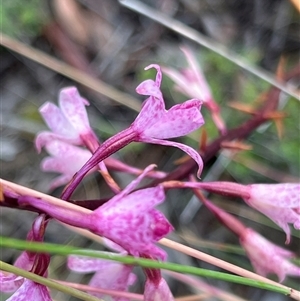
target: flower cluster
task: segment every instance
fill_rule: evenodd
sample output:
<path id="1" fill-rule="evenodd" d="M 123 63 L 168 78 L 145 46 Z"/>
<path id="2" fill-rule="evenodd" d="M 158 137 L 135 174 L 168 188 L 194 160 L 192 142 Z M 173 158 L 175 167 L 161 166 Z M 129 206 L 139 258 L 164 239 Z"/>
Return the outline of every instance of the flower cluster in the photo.
<path id="1" fill-rule="evenodd" d="M 164 100 L 160 88 L 162 77 L 161 68 L 157 65 L 153 64 L 148 66 L 146 70 L 150 68 L 155 68 L 157 72 L 155 81 L 151 80 L 147 80 L 141 83 L 136 89 L 137 93 L 149 96 L 144 103 L 140 113 L 130 127 L 118 133 L 104 142 L 94 153 L 90 159 L 85 164 L 75 175 L 62 195 L 62 199 L 67 200 L 86 174 L 98 164 L 115 152 L 132 142 L 143 142 L 171 146 L 179 148 L 185 152 L 197 162 L 198 166 L 198 175 L 200 175 L 203 167 L 203 163 L 199 153 L 190 147 L 183 144 L 171 141 L 165 140 L 166 139 L 178 137 L 186 135 L 202 126 L 204 122 L 203 118 L 200 112 L 201 105 L 201 101 L 196 99 L 189 100 L 181 104 L 173 106 L 170 110 L 166 110 Z"/>
<path id="2" fill-rule="evenodd" d="M 42 170 L 56 172 L 60 174 L 50 185 L 52 189 L 67 183 L 60 200 L 50 201 L 35 195 L 10 192 L 0 190 L 1 203 L 5 207 L 9 201 L 16 207 L 23 209 L 31 208 L 39 213 L 27 237 L 28 241 L 42 242 L 48 221 L 53 218 L 62 223 L 87 230 L 103 238 L 107 245 L 121 256 L 131 256 L 163 261 L 167 258 L 166 252 L 157 246 L 157 242 L 173 231 L 173 227 L 163 213 L 156 208 L 165 201 L 165 189 L 178 188 L 192 188 L 195 194 L 212 213 L 229 229 L 239 237 L 240 241 L 256 272 L 264 276 L 274 272 L 282 282 L 287 275 L 300 276 L 300 268 L 288 261 L 294 254 L 272 243 L 253 230 L 245 226 L 237 219 L 207 200 L 198 190 L 203 189 L 225 195 L 241 197 L 249 205 L 270 218 L 285 231 L 288 243 L 290 239 L 289 223 L 292 223 L 296 229 L 300 229 L 300 184 L 259 184 L 245 185 L 228 182 L 197 182 L 193 177 L 191 182 L 167 181 L 162 180 L 141 188 L 140 184 L 147 177 L 161 179 L 167 176 L 165 172 L 156 171 L 154 163 L 141 170 L 114 159 L 111 155 L 133 142 L 148 143 L 178 148 L 188 154 L 197 164 L 199 177 L 203 168 L 203 162 L 199 153 L 188 145 L 169 140 L 186 135 L 198 129 L 205 123 L 200 111 L 202 103 L 211 111 L 213 119 L 221 134 L 226 134 L 226 128 L 205 78 L 192 53 L 186 48 L 182 48 L 189 64 L 188 68 L 179 72 L 169 68 L 162 69 L 175 81 L 178 90 L 191 97 L 198 97 L 173 106 L 167 110 L 161 89 L 162 73 L 160 65 L 150 64 L 146 69 L 156 69 L 156 80 L 146 79 L 135 89 L 138 94 L 147 96 L 138 115 L 129 127 L 100 143 L 90 126 L 86 110 L 89 101 L 81 97 L 75 87 L 64 88 L 60 93 L 58 105 L 47 102 L 40 108 L 40 112 L 50 130 L 39 133 L 34 142 L 39 153 L 44 148 L 49 155 L 41 163 Z M 137 280 L 132 266 L 111 261 L 73 255 L 68 257 L 67 265 L 70 270 L 80 273 L 94 273 L 88 285 L 96 291 L 90 293 L 100 298 L 109 291 L 113 301 L 127 301 L 129 287 Z M 87 173 L 99 170 L 114 193 L 112 197 L 92 208 L 87 205 L 88 200 L 83 201 L 85 208 L 69 203 L 71 195 Z M 52 301 L 47 287 L 16 275 L 0 272 L 0 291 L 13 294 L 8 301 L 43 300 Z M 146 277 L 144 293 L 144 301 L 175 301 L 171 291 L 160 270 L 152 267 L 143 269 Z M 23 251 L 15 262 L 15 266 L 43 277 L 47 277 L 50 256 L 46 254 Z M 138 175 L 122 190 L 108 172 L 108 168 Z"/>

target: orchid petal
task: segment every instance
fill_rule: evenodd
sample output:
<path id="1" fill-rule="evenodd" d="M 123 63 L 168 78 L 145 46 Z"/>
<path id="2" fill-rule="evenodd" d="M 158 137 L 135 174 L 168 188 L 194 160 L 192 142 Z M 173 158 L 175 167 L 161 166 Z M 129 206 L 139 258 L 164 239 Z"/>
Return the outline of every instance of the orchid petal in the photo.
<path id="1" fill-rule="evenodd" d="M 85 105 L 89 105 L 87 101 L 81 97 L 78 91 L 75 87 L 69 87 L 61 90 L 59 97 L 59 105 L 64 115 L 67 116 L 68 120 L 76 131 L 81 134 L 85 134 L 90 132 L 90 127 Z"/>
<path id="2" fill-rule="evenodd" d="M 143 139 L 143 142 L 145 142 L 154 144 L 158 144 L 162 145 L 175 147 L 180 149 L 186 153 L 193 159 L 195 160 L 195 161 L 198 165 L 198 170 L 197 174 L 199 178 L 203 168 L 203 162 L 201 157 L 197 151 L 196 151 L 192 148 L 184 144 L 179 143 L 171 141 L 163 140 L 159 139 L 147 138 L 148 139 Z"/>
<path id="3" fill-rule="evenodd" d="M 149 137 L 161 139 L 165 139 L 170 138 L 184 136 L 197 129 L 204 124 L 204 120 L 200 112 L 201 103 L 199 100 L 193 99 L 180 104 L 174 106 L 162 116 L 160 118 L 153 126 L 149 126 L 145 129 L 143 133 L 143 137 Z"/>
<path id="4" fill-rule="evenodd" d="M 69 255 L 67 261 L 67 265 L 69 269 L 76 272 L 87 273 L 95 272 L 99 270 L 104 270 L 113 262 L 106 260 L 83 256 Z M 115 254 L 113 253 L 107 252 L 103 252 L 103 253 L 108 254 Z"/>
<path id="5" fill-rule="evenodd" d="M 146 175 L 148 173 L 153 170 L 156 166 L 155 164 L 152 164 L 147 167 L 146 167 L 142 173 L 128 185 L 118 194 L 110 200 L 110 202 L 115 203 L 117 202 L 127 195 L 137 187 L 142 180 Z"/>
<path id="6" fill-rule="evenodd" d="M 91 258 L 83 256 L 76 256 L 72 255 L 68 257 L 68 266 L 72 271 L 84 273 L 96 272 L 90 281 L 89 286 L 103 289 L 107 289 L 121 291 L 127 291 L 127 287 L 135 282 L 136 276 L 131 273 L 133 267 L 129 266 L 116 262 L 100 259 Z M 113 300 L 116 301 L 127 300 L 127 298 L 117 297 L 113 297 Z M 92 292 L 91 294 L 100 298 L 103 295 L 100 293 Z M 103 252 L 109 254 L 114 254 L 107 252 Z"/>
<path id="7" fill-rule="evenodd" d="M 155 126 L 156 123 L 159 122 L 166 112 L 164 102 L 162 98 L 149 97 L 145 102 L 139 114 L 131 126 L 133 127 L 136 132 L 141 133 L 142 133 L 149 127 Z"/>
<path id="8" fill-rule="evenodd" d="M 250 206 L 254 208 L 270 218 L 272 220 L 280 227 L 283 229 L 286 234 L 286 243 L 290 243 L 290 229 L 288 224 L 291 223 L 293 224 L 295 229 L 300 229 L 300 216 L 299 205 L 300 185 L 292 183 L 287 183 L 283 184 L 258 184 L 248 185 L 247 187 L 250 193 L 250 198 L 245 198 L 245 202 Z"/>
<path id="9" fill-rule="evenodd" d="M 132 275 L 132 266 L 128 266 L 118 263 L 114 262 L 110 262 L 110 263 L 105 270 L 101 270 L 95 273 L 95 274 L 90 281 L 88 286 L 94 287 L 98 287 L 103 289 L 107 289 L 119 291 L 127 291 L 129 285 L 133 284 L 135 278 L 133 273 Z M 112 300 L 117 301 L 128 301 L 128 298 L 120 297 L 113 297 Z M 91 295 L 101 298 L 103 294 L 94 292 L 91 292 Z"/>
<path id="10" fill-rule="evenodd" d="M 248 185 L 251 190 L 251 199 L 262 200 L 264 204 L 266 204 L 282 208 L 300 208 L 300 183 L 282 183 L 280 184 L 256 184 Z"/>
<path id="11" fill-rule="evenodd" d="M 41 161 L 41 169 L 44 171 L 51 171 L 61 173 L 62 175 L 55 179 L 51 184 L 52 189 L 60 186 L 67 183 L 71 180 L 73 176 L 88 160 L 92 155 L 89 151 L 67 143 L 58 140 L 54 140 L 46 143 L 46 151 L 53 157 L 47 157 Z"/>
<path id="12" fill-rule="evenodd" d="M 162 94 L 160 90 L 160 86 L 159 88 L 154 81 L 150 79 L 144 81 L 140 84 L 138 86 L 136 89 L 136 92 L 141 95 L 148 95 L 152 96 L 156 98 L 161 98 L 162 96 Z"/>
<path id="13" fill-rule="evenodd" d="M 62 112 L 60 108 L 58 108 L 55 104 L 48 102 L 47 102 L 41 106 L 39 110 L 39 111 L 47 125 L 53 133 L 66 137 L 76 137 L 77 135 L 76 131 L 74 129 L 66 117 Z"/>
<path id="14" fill-rule="evenodd" d="M 46 286 L 39 284 L 27 279 L 25 279 L 23 284 L 21 286 L 7 301 L 26 301 L 30 300 L 39 301 L 52 301 L 50 295 Z"/>
<path id="15" fill-rule="evenodd" d="M 118 196 L 113 197 L 110 201 L 100 207 L 95 211 L 100 210 L 101 211 L 105 209 L 106 213 L 110 213 L 110 209 L 112 214 L 114 213 L 131 212 L 132 210 L 140 212 L 145 212 L 149 210 L 155 206 L 163 202 L 165 198 L 164 190 L 162 186 L 155 186 L 157 187 L 143 189 L 133 192 L 130 194 L 122 197 Z M 146 201 L 140 201 L 142 200 L 148 200 Z"/>
<path id="16" fill-rule="evenodd" d="M 144 70 L 148 70 L 152 68 L 156 69 L 157 73 L 156 74 L 155 83 L 159 88 L 161 85 L 162 80 L 162 76 L 161 67 L 157 64 L 152 64 L 148 65 L 148 66 L 144 68 Z"/>
<path id="17" fill-rule="evenodd" d="M 208 102 L 212 100 L 213 99 L 211 91 L 203 73 L 195 57 L 190 49 L 186 47 L 182 46 L 181 49 L 185 55 L 187 59 L 189 67 L 189 69 L 193 75 L 195 79 L 194 81 L 199 84 L 197 86 L 200 93 L 200 94 L 196 96 L 197 95 L 193 96 L 200 97 L 201 100 L 202 98 L 204 102 Z"/>
<path id="18" fill-rule="evenodd" d="M 96 216 L 95 220 L 100 221 L 98 228 L 99 234 L 104 236 L 121 246 L 131 254 L 136 255 L 140 252 L 141 253 L 154 252 L 155 256 L 159 253 L 162 254 L 152 243 L 156 241 L 168 234 L 173 228 L 164 216 L 152 208 L 164 200 L 164 192 L 162 186 L 158 186 L 152 188 L 144 189 L 134 192 L 129 195 L 125 196 L 121 199 L 112 199 L 92 213 Z"/>
<path id="19" fill-rule="evenodd" d="M 62 141 L 56 140 L 54 140 L 47 143 L 46 148 L 47 152 L 52 156 L 55 157 L 63 157 L 64 159 L 68 159 L 68 157 L 71 157 L 73 161 L 76 157 L 81 162 L 87 161 L 91 156 L 91 154 L 89 151 Z M 75 163 L 77 162 L 72 162 Z"/>
<path id="20" fill-rule="evenodd" d="M 40 132 L 36 137 L 35 141 L 35 145 L 37 149 L 38 152 L 40 152 L 42 148 L 43 147 L 54 140 L 60 140 L 69 143 L 76 144 L 80 144 L 82 143 L 80 138 L 77 136 L 72 137 L 68 136 L 69 137 L 59 135 L 59 134 L 54 133 L 45 131 L 44 132 Z"/>
<path id="21" fill-rule="evenodd" d="M 24 278 L 10 273 L 5 273 L 0 271 L 0 292 L 9 293 L 15 292 L 23 283 L 24 282 Z"/>
<path id="22" fill-rule="evenodd" d="M 294 254 L 272 243 L 251 229 L 249 227 L 240 239 L 241 244 L 245 250 L 256 272 L 264 276 L 265 276 L 269 273 L 275 273 L 278 277 L 281 283 L 287 275 L 300 276 L 300 267 L 298 267 L 289 262 L 287 259 L 292 257 Z"/>

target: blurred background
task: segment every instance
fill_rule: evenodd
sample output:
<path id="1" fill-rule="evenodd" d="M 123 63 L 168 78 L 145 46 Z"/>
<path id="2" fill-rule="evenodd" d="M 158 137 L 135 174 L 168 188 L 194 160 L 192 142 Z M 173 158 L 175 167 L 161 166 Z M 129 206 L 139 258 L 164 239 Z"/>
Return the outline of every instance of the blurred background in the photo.
<path id="1" fill-rule="evenodd" d="M 36 49 L 81 71 L 88 76 L 98 79 L 124 94 L 115 94 L 109 97 L 100 84 L 97 92 L 66 74 L 52 70 L 54 65 L 41 56 L 42 64 L 35 62 L 21 54 L 5 47 L 0 47 L 1 108 L 1 177 L 59 197 L 62 187 L 50 192 L 49 184 L 56 174 L 41 172 L 39 164 L 46 155 L 45 150 L 38 156 L 33 142 L 36 134 L 47 128 L 37 110 L 46 101 L 57 103 L 58 92 L 64 87 L 75 85 L 83 97 L 90 101 L 88 112 L 91 125 L 102 141 L 126 127 L 133 121 L 144 98 L 135 93 L 135 88 L 142 80 L 154 77 L 155 72 L 142 70 L 152 62 L 177 69 L 186 66 L 186 60 L 179 47 L 186 44 L 193 50 L 205 75 L 228 128 L 236 127 L 251 116 L 234 108 L 230 104 L 237 102 L 252 106 L 259 104 L 259 96 L 270 88 L 269 84 L 239 67 L 235 63 L 171 30 L 153 21 L 148 17 L 124 7 L 118 1 L 98 0 L 30 0 L 26 1 L 13 0 L 1 2 L 1 30 L 5 34 L 29 47 L 29 53 L 36 57 Z M 251 65 L 263 68 L 274 75 L 290 70 L 298 64 L 300 43 L 299 3 L 286 0 L 246 1 L 194 0 L 157 0 L 144 3 L 194 29 L 246 59 Z M 255 183 L 298 182 L 300 158 L 299 119 L 299 101 L 281 92 L 279 106 L 286 114 L 282 127 L 276 127 L 272 121 L 258 128 L 244 142 L 252 149 L 236 152 L 222 150 L 205 167 L 201 179 L 232 181 L 248 184 Z M 176 229 L 170 238 L 245 268 L 252 270 L 249 262 L 239 247 L 238 239 L 220 224 L 206 208 L 202 207 L 189 190 L 167 192 L 167 199 L 161 208 Z M 133 144 L 117 153 L 116 157 L 142 169 L 152 163 L 157 164 L 159 169 L 167 172 L 173 170 L 183 153 L 176 149 L 143 144 Z M 248 207 L 239 199 L 232 199 L 209 195 L 211 200 L 275 243 L 284 246 L 285 236 L 270 220 Z M 0 210 L 1 221 L 0 228 L 2 235 L 24 239 L 36 214 L 4 208 Z M 283 296 L 244 286 L 208 279 L 201 279 L 207 283 L 249 300 L 289 300 Z M 52 221 L 47 230 L 46 241 L 98 249 L 103 247 L 64 228 Z M 96 199 L 112 196 L 99 175 L 94 174 L 87 177 L 73 197 L 80 199 Z M 67 271 L 64 257 L 54 256 L 51 263 L 50 277 L 67 281 L 87 283 L 90 275 L 84 276 Z M 164 75 L 162 89 L 168 107 L 188 99 L 173 89 L 173 82 Z M 204 287 L 192 288 L 165 274 L 175 297 L 206 291 Z M 216 268 L 168 249 L 169 261 L 211 269 Z M 207 109 L 202 108 L 209 143 L 219 136 Z M 201 130 L 179 140 L 198 149 L 201 135 Z M 13 264 L 18 251 L 2 250 L 0 259 Z M 120 173 L 112 173 L 117 182 L 124 188 L 133 177 Z M 299 233 L 293 232 L 293 239 L 288 248 L 299 253 Z M 141 292 L 144 277 L 140 269 L 136 269 L 139 280 L 132 291 Z M 54 300 L 76 300 L 58 292 L 53 292 Z M 299 289 L 299 283 L 296 278 L 287 278 L 285 284 Z M 198 300 L 219 300 L 216 296 L 204 295 Z M 6 300 L 7 295 L 1 295 L 0 300 Z"/>

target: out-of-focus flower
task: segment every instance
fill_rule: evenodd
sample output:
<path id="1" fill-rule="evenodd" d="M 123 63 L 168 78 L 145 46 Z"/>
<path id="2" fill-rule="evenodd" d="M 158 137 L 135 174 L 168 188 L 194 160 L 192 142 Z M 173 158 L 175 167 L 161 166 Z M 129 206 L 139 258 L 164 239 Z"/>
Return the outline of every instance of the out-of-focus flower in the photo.
<path id="1" fill-rule="evenodd" d="M 47 287 L 31 281 L 20 276 L 9 273 L 0 272 L 0 291 L 8 293 L 15 292 L 8 300 L 12 301 L 31 300 L 46 300 L 51 300 Z M 24 270 L 32 272 L 38 275 L 46 276 L 48 267 L 50 260 L 50 256 L 47 254 L 28 252 L 30 251 L 25 251 L 20 254 L 14 265 L 15 266 Z M 33 223 L 32 228 L 29 232 L 27 236 L 27 241 L 35 241 L 39 242 L 43 241 L 44 234 L 45 220 L 45 215 L 43 214 L 37 217 Z M 33 298 L 36 296 L 44 296 L 44 299 L 40 298 Z"/>
<path id="2" fill-rule="evenodd" d="M 179 71 L 172 68 L 164 67 L 162 68 L 163 72 L 167 74 L 175 83 L 175 88 L 183 94 L 189 97 L 196 98 L 203 100 L 203 104 L 211 111 L 213 119 L 217 127 L 221 133 L 225 133 L 226 129 L 224 122 L 220 115 L 220 109 L 218 105 L 213 98 L 211 90 L 207 82 L 199 64 L 196 59 L 191 50 L 186 47 L 181 47 L 181 49 L 185 55 L 188 63 L 188 67 Z"/>
<path id="3" fill-rule="evenodd" d="M 81 273 L 91 273 L 96 272 L 89 282 L 89 286 L 97 288 L 120 291 L 127 291 L 130 285 L 134 284 L 136 277 L 132 272 L 132 266 L 122 264 L 118 262 L 108 261 L 102 259 L 98 259 L 80 256 L 72 255 L 68 257 L 68 268 L 73 271 Z M 111 301 L 128 301 L 128 299 L 123 297 L 111 297 Z M 90 294 L 100 298 L 104 295 L 100 293 L 92 292 Z"/>
<path id="4" fill-rule="evenodd" d="M 204 122 L 203 118 L 200 112 L 201 101 L 196 99 L 190 100 L 175 106 L 168 110 L 165 109 L 165 105 L 160 88 L 162 75 L 159 65 L 149 65 L 146 69 L 154 67 L 157 71 L 156 81 L 148 80 L 141 83 L 136 89 L 139 94 L 146 95 L 150 97 L 145 101 L 140 113 L 128 129 L 126 129 L 105 141 L 95 152 L 92 157 L 75 176 L 72 181 L 62 194 L 61 198 L 65 200 L 69 198 L 74 190 L 88 171 L 115 152 L 132 142 L 143 142 L 171 146 L 179 148 L 185 152 L 197 162 L 198 166 L 198 175 L 200 175 L 203 167 L 203 163 L 201 157 L 195 150 L 190 147 L 180 143 L 164 140 L 166 139 L 178 137 L 186 135 L 202 126 Z"/>
<path id="5" fill-rule="evenodd" d="M 38 283 L 32 281 L 28 279 L 25 279 L 23 283 L 20 287 L 7 301 L 27 301 L 31 300 L 38 301 L 52 301 L 47 287 Z"/>
<path id="6" fill-rule="evenodd" d="M 42 160 L 41 165 L 41 169 L 44 171 L 50 171 L 60 173 L 61 175 L 52 181 L 50 185 L 50 189 L 53 189 L 67 183 L 71 180 L 73 176 L 88 160 L 92 155 L 88 150 L 79 147 L 65 142 L 60 140 L 52 140 L 47 143 L 45 147 L 50 156 Z"/>
<path id="7" fill-rule="evenodd" d="M 290 232 L 289 223 L 293 224 L 295 229 L 300 229 L 300 184 L 296 183 L 266 184 L 257 184 L 245 185 L 229 182 L 210 182 L 206 183 L 202 182 L 203 183 L 191 184 L 194 188 L 200 188 L 225 195 L 236 196 L 242 197 L 247 204 L 267 216 L 286 232 L 286 243 L 290 243 Z"/>
<path id="8" fill-rule="evenodd" d="M 165 280 L 161 277 L 159 283 L 152 282 L 148 278 L 145 284 L 144 297 L 144 301 L 174 301 L 174 298 L 170 290 L 168 285 Z"/>
<path id="9" fill-rule="evenodd" d="M 13 273 L 5 273 L 1 271 L 0 272 L 0 291 L 7 293 L 15 292 L 23 283 L 24 282 L 24 278 L 20 276 L 12 274 Z M 35 255 L 30 253 L 26 251 L 23 251 L 17 259 L 13 266 L 15 266 L 24 270 L 29 271 L 32 269 L 34 263 Z"/>
<path id="10" fill-rule="evenodd" d="M 298 267 L 289 262 L 288 259 L 295 257 L 295 254 L 272 243 L 253 230 L 244 226 L 238 219 L 221 209 L 205 198 L 201 197 L 203 203 L 226 227 L 239 236 L 241 244 L 245 250 L 256 272 L 263 276 L 267 276 L 268 273 L 275 273 L 281 282 L 283 281 L 286 275 L 300 276 L 300 267 Z"/>
<path id="11" fill-rule="evenodd" d="M 40 112 L 51 131 L 51 132 L 46 131 L 42 132 L 37 135 L 35 143 L 38 151 L 40 151 L 43 146 L 54 139 L 58 139 L 70 143 L 80 145 L 93 144 L 97 140 L 93 132 L 90 127 L 88 118 L 85 106 L 89 104 L 86 99 L 82 98 L 75 87 L 63 88 L 59 95 L 59 107 L 52 103 L 48 102 L 43 105 L 40 109 Z"/>
<path id="12" fill-rule="evenodd" d="M 261 275 L 265 276 L 269 273 L 273 273 L 277 275 L 281 283 L 285 279 L 286 275 L 300 276 L 300 267 L 294 265 L 287 260 L 295 256 L 293 253 L 278 246 L 272 243 L 251 229 L 248 228 L 243 234 L 240 238 L 240 242 L 247 254 L 256 272 Z"/>
<path id="13" fill-rule="evenodd" d="M 286 242 L 289 243 L 290 241 L 290 232 L 289 223 L 293 224 L 295 229 L 300 229 L 300 184 L 292 183 L 284 183 L 280 184 L 256 184 L 248 185 L 247 188 L 249 190 L 250 198 L 245 198 L 245 202 L 249 205 L 262 213 L 267 216 L 283 229 L 286 234 Z"/>
<path id="14" fill-rule="evenodd" d="M 42 210 L 51 216 L 65 223 L 78 227 L 87 229 L 97 234 L 105 237 L 117 244 L 127 251 L 131 255 L 138 256 L 141 252 L 152 256 L 163 260 L 167 257 L 164 251 L 153 244 L 168 234 L 173 228 L 163 214 L 153 207 L 163 202 L 165 197 L 164 190 L 161 185 L 151 188 L 147 188 L 132 192 L 149 171 L 153 169 L 155 165 L 151 165 L 145 169 L 143 173 L 128 185 L 125 189 L 94 211 L 90 213 L 85 214 L 80 211 L 72 210 L 67 210 L 62 206 L 54 206 L 42 200 L 31 197 L 20 197 L 19 204 L 29 204 L 34 207 Z"/>

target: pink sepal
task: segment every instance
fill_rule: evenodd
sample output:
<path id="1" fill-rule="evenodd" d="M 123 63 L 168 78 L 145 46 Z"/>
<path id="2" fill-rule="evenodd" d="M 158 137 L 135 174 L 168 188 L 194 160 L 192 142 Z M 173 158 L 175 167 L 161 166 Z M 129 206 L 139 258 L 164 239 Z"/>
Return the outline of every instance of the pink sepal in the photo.
<path id="1" fill-rule="evenodd" d="M 300 276 L 300 267 L 294 265 L 287 260 L 295 256 L 293 253 L 278 246 L 272 243 L 251 229 L 248 228 L 240 238 L 241 244 L 245 250 L 256 272 L 260 275 L 265 276 L 270 273 L 276 274 L 281 282 L 284 280 L 287 275 Z"/>

